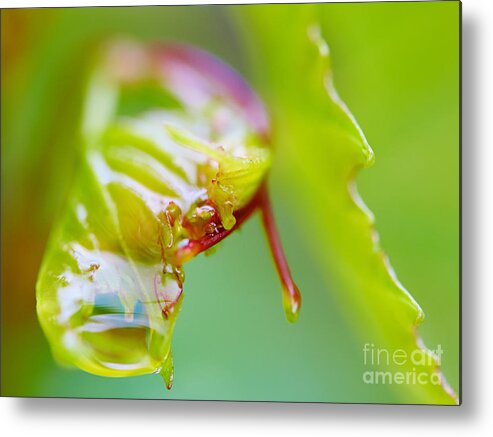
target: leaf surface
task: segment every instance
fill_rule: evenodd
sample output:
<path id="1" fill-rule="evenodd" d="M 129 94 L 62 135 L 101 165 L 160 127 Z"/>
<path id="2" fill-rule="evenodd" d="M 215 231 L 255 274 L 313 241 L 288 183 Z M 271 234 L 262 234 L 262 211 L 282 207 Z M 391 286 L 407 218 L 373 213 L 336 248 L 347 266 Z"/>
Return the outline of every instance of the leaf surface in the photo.
<path id="1" fill-rule="evenodd" d="M 245 43 L 249 49 L 256 83 L 271 112 L 273 129 L 272 138 L 276 156 L 271 182 L 282 185 L 282 192 L 295 221 L 301 224 L 299 231 L 317 260 L 320 270 L 325 272 L 326 283 L 320 285 L 320 291 L 334 294 L 354 332 L 348 334 L 348 342 L 356 336 L 361 343 L 361 360 L 368 360 L 368 370 L 404 374 L 393 386 L 404 403 L 424 403 L 455 404 L 458 400 L 440 371 L 437 357 L 425 348 L 417 328 L 425 316 L 418 304 L 398 280 L 379 243 L 379 238 L 374 228 L 374 217 L 357 192 L 355 178 L 360 170 L 373 164 L 373 152 L 354 118 L 339 97 L 333 86 L 330 49 L 322 36 L 319 10 L 316 5 L 291 5 L 288 9 L 272 6 L 246 7 L 239 19 L 245 34 Z M 385 350 L 379 365 L 372 365 L 370 353 L 379 349 Z M 408 357 L 404 364 L 396 364 L 392 358 L 395 351 Z M 413 375 L 422 375 L 421 381 L 412 380 Z"/>

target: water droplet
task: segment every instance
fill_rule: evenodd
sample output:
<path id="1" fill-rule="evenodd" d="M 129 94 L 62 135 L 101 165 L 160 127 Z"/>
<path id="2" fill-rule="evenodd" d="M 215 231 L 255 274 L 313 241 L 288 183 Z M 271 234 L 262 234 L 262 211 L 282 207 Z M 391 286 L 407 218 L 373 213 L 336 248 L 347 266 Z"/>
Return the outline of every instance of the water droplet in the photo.
<path id="1" fill-rule="evenodd" d="M 163 379 L 168 390 L 171 389 L 173 383 L 174 371 L 173 363 L 172 354 L 171 350 L 170 350 L 159 372 Z"/>
<path id="2" fill-rule="evenodd" d="M 295 323 L 298 318 L 301 305 L 301 296 L 297 287 L 293 282 L 292 287 L 294 288 L 290 290 L 285 286 L 283 286 L 283 305 L 285 313 L 287 320 L 291 323 Z"/>

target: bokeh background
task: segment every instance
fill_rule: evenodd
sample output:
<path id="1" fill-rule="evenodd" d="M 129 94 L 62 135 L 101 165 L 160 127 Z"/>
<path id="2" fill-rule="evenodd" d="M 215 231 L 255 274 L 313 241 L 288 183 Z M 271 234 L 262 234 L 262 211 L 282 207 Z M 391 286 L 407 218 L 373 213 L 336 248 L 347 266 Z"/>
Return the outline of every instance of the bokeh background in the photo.
<path id="1" fill-rule="evenodd" d="M 319 289 L 323 281 L 313 253 L 303 243 L 303 228 L 291 219 L 288 208 L 282 201 L 282 180 L 274 173 L 271 183 L 274 206 L 287 255 L 304 297 L 299 323 L 291 325 L 285 321 L 281 305 L 279 285 L 257 216 L 221 244 L 213 257 L 198 256 L 187 266 L 186 295 L 173 339 L 175 378 L 173 389 L 166 392 L 158 375 L 118 379 L 99 377 L 59 366 L 53 359 L 35 316 L 35 281 L 51 225 L 61 208 L 76 167 L 77 133 L 83 81 L 94 49 L 107 37 L 130 37 L 142 40 L 171 39 L 193 43 L 222 57 L 248 78 L 253 76 L 244 48 L 244 36 L 238 28 L 242 7 L 203 6 L 199 7 L 144 7 L 2 10 L 2 145 L 2 334 L 1 379 L 3 395 L 26 396 L 114 397 L 356 402 L 406 402 L 390 385 L 369 386 L 362 383 L 364 367 L 360 341 L 354 336 L 350 320 L 342 314 L 335 298 Z M 420 332 L 430 349 L 440 344 L 445 351 L 441 366 L 451 386 L 459 391 L 459 20 L 457 2 L 428 2 L 422 3 L 326 4 L 321 22 L 332 52 L 336 87 L 360 124 L 376 154 L 376 165 L 358 176 L 359 191 L 375 215 L 382 243 L 400 279 L 427 313 Z"/>

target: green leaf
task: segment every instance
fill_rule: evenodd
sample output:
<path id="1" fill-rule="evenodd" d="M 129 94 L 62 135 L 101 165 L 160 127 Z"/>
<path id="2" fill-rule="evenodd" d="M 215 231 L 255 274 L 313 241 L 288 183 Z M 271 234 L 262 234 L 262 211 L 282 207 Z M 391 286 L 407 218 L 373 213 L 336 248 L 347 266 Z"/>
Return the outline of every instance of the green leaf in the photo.
<path id="1" fill-rule="evenodd" d="M 292 5 L 286 9 L 277 6 L 245 7 L 238 17 L 245 33 L 245 43 L 249 49 L 256 83 L 272 114 L 273 134 L 272 140 L 276 152 L 271 183 L 281 184 L 285 202 L 290 205 L 293 216 L 303 226 L 298 230 L 303 235 L 310 250 L 316 253 L 320 270 L 325 272 L 326 283 L 320 284 L 320 292 L 329 292 L 336 296 L 348 321 L 354 329 L 354 333 L 348 333 L 348 342 L 355 334 L 361 343 L 363 360 L 364 348 L 384 349 L 389 354 L 402 350 L 408 358 L 404 365 L 397 365 L 392 360 L 376 370 L 402 373 L 405 377 L 409 374 L 422 374 L 423 383 L 408 379 L 392 385 L 404 403 L 420 403 L 455 404 L 457 399 L 440 370 L 437 357 L 426 349 L 418 332 L 418 326 L 424 318 L 423 312 L 411 295 L 399 282 L 379 243 L 378 235 L 374 228 L 374 218 L 359 196 L 356 188 L 355 177 L 362 168 L 370 166 L 374 159 L 373 153 L 358 125 L 333 88 L 330 49 L 321 35 L 320 13 L 316 5 Z"/>
<path id="2" fill-rule="evenodd" d="M 81 129 L 84 147 L 81 153 L 79 171 L 64 211 L 52 235 L 37 282 L 37 308 L 39 319 L 56 357 L 61 361 L 98 375 L 118 377 L 160 372 L 169 388 L 173 379 L 173 365 L 171 355 L 171 337 L 183 296 L 182 289 L 184 274 L 182 264 L 227 236 L 237 223 L 253 211 L 248 206 L 259 189 L 270 164 L 270 151 L 265 145 L 266 120 L 263 107 L 243 81 L 234 72 L 214 58 L 190 47 L 170 44 L 161 46 L 143 46 L 120 42 L 112 44 L 100 59 L 89 85 Z"/>

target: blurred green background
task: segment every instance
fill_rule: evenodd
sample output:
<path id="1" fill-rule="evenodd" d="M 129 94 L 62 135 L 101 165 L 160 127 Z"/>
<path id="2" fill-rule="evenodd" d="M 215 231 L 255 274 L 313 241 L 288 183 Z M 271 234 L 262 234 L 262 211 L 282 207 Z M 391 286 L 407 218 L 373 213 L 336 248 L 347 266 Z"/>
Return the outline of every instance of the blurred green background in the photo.
<path id="1" fill-rule="evenodd" d="M 13 396 L 52 396 L 360 402 L 407 402 L 401 393 L 390 386 L 363 384 L 364 367 L 361 342 L 354 336 L 350 321 L 341 314 L 336 299 L 320 287 L 326 287 L 315 259 L 317 255 L 303 244 L 303 231 L 282 200 L 282 176 L 274 171 L 271 183 L 274 206 L 286 252 L 304 299 L 298 324 L 288 325 L 282 312 L 279 284 L 257 216 L 226 240 L 212 257 L 200 256 L 187 265 L 184 301 L 173 340 L 175 379 L 173 389 L 166 392 L 158 375 L 109 380 L 56 365 L 36 319 L 34 289 L 37 273 L 52 222 L 60 210 L 76 166 L 77 129 L 83 82 L 93 49 L 107 37 L 130 37 L 142 40 L 172 39 L 189 42 L 219 55 L 247 77 L 253 76 L 238 28 L 242 7 L 209 6 L 205 7 L 145 7 L 2 10 L 2 394 Z M 443 347 L 442 369 L 453 388 L 458 392 L 459 378 L 459 15 L 457 2 L 325 4 L 321 25 L 332 52 L 336 87 L 361 126 L 376 155 L 376 166 L 361 173 L 358 179 L 360 194 L 376 216 L 376 225 L 384 247 L 400 279 L 427 314 L 420 331 L 429 348 Z"/>

